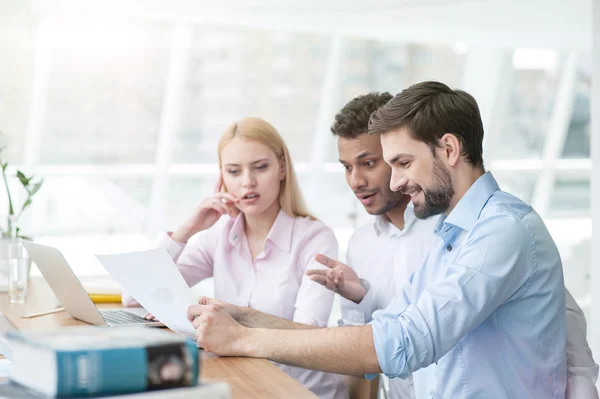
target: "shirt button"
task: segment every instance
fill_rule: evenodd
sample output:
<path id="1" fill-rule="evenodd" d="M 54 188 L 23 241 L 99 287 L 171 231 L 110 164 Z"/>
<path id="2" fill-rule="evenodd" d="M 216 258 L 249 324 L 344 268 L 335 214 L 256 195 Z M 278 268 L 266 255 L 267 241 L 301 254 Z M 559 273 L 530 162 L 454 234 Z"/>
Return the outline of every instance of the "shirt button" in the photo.
<path id="1" fill-rule="evenodd" d="M 447 251 L 450 251 L 448 252 L 452 251 L 452 247 L 449 243 L 447 247 L 446 246 Z"/>

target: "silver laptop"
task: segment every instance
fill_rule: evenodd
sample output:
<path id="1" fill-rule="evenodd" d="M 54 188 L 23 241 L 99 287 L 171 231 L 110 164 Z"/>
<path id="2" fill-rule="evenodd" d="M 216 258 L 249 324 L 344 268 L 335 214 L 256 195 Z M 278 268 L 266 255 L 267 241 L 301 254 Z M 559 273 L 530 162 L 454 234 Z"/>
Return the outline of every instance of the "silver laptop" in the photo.
<path id="1" fill-rule="evenodd" d="M 143 317 L 146 312 L 143 308 L 104 310 L 99 310 L 89 296 L 60 251 L 56 248 L 28 242 L 22 242 L 30 256 L 35 263 L 45 279 L 64 308 L 72 317 L 94 325 L 101 326 L 129 325 L 164 326 L 160 322 L 148 320 Z"/>

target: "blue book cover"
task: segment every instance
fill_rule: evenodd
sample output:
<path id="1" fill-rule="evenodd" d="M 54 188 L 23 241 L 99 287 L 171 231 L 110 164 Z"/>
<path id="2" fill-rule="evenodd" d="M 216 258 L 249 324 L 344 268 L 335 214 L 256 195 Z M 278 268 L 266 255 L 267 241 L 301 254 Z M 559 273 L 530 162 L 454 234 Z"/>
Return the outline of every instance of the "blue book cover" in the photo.
<path id="1" fill-rule="evenodd" d="M 43 332 L 9 332 L 7 336 L 13 351 L 13 366 L 11 380 L 51 396 L 90 396 L 102 394 L 128 393 L 159 389 L 196 385 L 198 381 L 199 369 L 198 347 L 193 340 L 161 329 L 141 327 L 79 327 Z"/>
<path id="2" fill-rule="evenodd" d="M 201 384 L 191 387 L 183 387 L 165 390 L 140 392 L 134 393 L 105 396 L 94 396 L 93 399 L 193 399 L 231 399 L 231 390 L 227 383 L 219 382 L 210 382 L 212 383 Z M 0 398 L 5 399 L 47 399 L 54 398 L 45 395 L 12 382 L 0 382 Z M 71 399 L 91 398 L 87 396 L 83 397 L 71 397 Z"/>

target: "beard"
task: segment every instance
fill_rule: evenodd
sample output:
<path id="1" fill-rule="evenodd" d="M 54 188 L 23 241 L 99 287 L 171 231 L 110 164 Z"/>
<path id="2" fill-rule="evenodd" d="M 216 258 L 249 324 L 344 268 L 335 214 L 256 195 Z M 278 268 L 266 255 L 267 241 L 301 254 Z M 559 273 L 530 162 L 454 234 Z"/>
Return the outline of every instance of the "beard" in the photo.
<path id="1" fill-rule="evenodd" d="M 378 215 L 382 215 L 388 212 L 397 206 L 402 202 L 406 200 L 407 196 L 400 192 L 396 192 L 389 189 L 389 187 L 385 190 L 386 201 L 384 205 L 371 214 Z"/>
<path id="2" fill-rule="evenodd" d="M 432 216 L 440 214 L 446 211 L 450 206 L 454 194 L 454 190 L 449 172 L 444 167 L 440 160 L 436 158 L 434 161 L 433 174 L 433 183 L 431 188 L 426 189 L 422 189 L 424 196 L 424 203 L 418 205 L 413 203 L 415 216 L 420 219 L 426 219 Z"/>

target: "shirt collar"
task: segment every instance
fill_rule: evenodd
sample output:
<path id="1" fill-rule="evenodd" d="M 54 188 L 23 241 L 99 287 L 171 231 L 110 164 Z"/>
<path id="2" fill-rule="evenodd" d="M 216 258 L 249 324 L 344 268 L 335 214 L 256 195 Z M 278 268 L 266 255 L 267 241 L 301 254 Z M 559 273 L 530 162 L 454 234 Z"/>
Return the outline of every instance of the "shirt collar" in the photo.
<path id="1" fill-rule="evenodd" d="M 486 203 L 494 192 L 499 189 L 499 185 L 489 170 L 475 181 L 459 201 L 455 207 L 447 217 L 441 216 L 436 227 L 436 232 L 439 231 L 443 224 L 450 224 L 468 232 L 473 227 Z"/>
<path id="2" fill-rule="evenodd" d="M 404 229 L 401 230 L 391 223 L 387 216 L 383 215 L 377 215 L 374 222 L 373 227 L 377 236 L 384 233 L 391 237 L 406 232 L 415 221 L 416 217 L 414 213 L 414 207 L 412 203 L 413 202 L 409 202 L 405 209 L 404 216 Z"/>
<path id="3" fill-rule="evenodd" d="M 281 209 L 270 230 L 266 239 L 287 253 L 289 253 L 291 249 L 291 242 L 292 234 L 295 218 L 291 217 Z M 236 218 L 231 228 L 229 235 L 229 241 L 231 245 L 237 248 L 245 234 L 244 230 L 245 226 L 245 220 L 243 213 L 239 213 Z"/>
<path id="4" fill-rule="evenodd" d="M 280 209 L 279 213 L 268 234 L 267 241 L 270 241 L 282 250 L 289 254 L 291 247 L 292 232 L 294 226 L 295 218 L 289 215 L 281 209 Z"/>
<path id="5" fill-rule="evenodd" d="M 374 231 L 378 237 L 382 232 L 387 232 L 388 228 L 389 221 L 385 215 L 376 215 L 374 220 L 373 227 Z"/>

